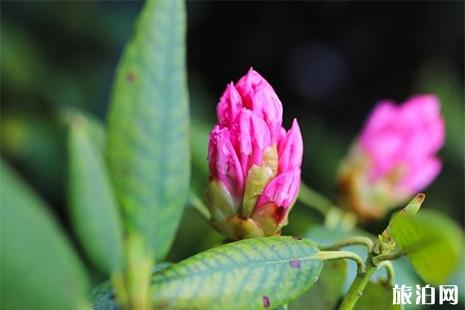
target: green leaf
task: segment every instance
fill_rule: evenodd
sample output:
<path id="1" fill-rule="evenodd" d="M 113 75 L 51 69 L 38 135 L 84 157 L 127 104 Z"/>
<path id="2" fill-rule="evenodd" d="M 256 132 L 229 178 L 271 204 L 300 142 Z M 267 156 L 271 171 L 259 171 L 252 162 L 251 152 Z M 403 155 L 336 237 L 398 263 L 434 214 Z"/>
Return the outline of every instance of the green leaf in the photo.
<path id="1" fill-rule="evenodd" d="M 88 288 L 88 280 L 82 265 L 62 230 L 48 212 L 41 201 L 14 173 L 6 164 L 0 161 L 1 172 L 2 176 L 0 202 L 1 223 L 0 227 L 1 245 L 1 280 L 2 296 L 0 303 L 0 308 L 14 310 L 30 309 L 47 310 L 75 309 L 86 304 L 85 298 Z"/>
<path id="2" fill-rule="evenodd" d="M 303 293 L 316 282 L 323 266 L 323 262 L 313 257 L 319 250 L 311 240 L 298 240 L 291 237 L 270 237 L 243 240 L 231 243 L 203 252 L 165 269 L 152 278 L 152 289 L 153 305 L 170 309 L 196 308 L 201 309 L 259 309 L 268 308 L 272 309 L 285 304 L 296 298 Z"/>
<path id="3" fill-rule="evenodd" d="M 182 0 L 148 1 L 139 17 L 135 31 L 125 50 L 118 68 L 113 91 L 108 126 L 108 161 L 124 216 L 124 223 L 127 230 L 141 236 L 145 245 L 149 251 L 154 251 L 158 259 L 164 257 L 172 242 L 188 195 L 190 173 L 189 120 L 185 56 L 185 6 Z"/>
<path id="4" fill-rule="evenodd" d="M 439 213 L 431 211 L 424 211 L 416 215 L 405 213 L 400 216 L 393 217 L 390 226 L 389 232 L 392 237 L 401 250 L 407 254 L 415 270 L 427 283 L 434 284 L 441 284 L 445 282 L 448 277 L 458 264 L 462 249 L 463 241 L 462 232 L 456 223 Z"/>
<path id="5" fill-rule="evenodd" d="M 381 281 L 375 282 L 370 281 L 366 287 L 363 294 L 356 304 L 353 310 L 371 310 L 375 308 L 378 310 L 390 310 L 401 309 L 401 305 L 397 305 L 393 304 L 393 293 L 392 286 L 386 283 Z"/>
<path id="6" fill-rule="evenodd" d="M 289 307 L 292 310 L 298 310 L 307 308 L 310 304 L 313 310 L 320 310 L 334 309 L 338 300 L 341 296 L 347 274 L 347 264 L 345 260 L 335 260 L 326 262 L 317 283 L 308 291 L 298 299 L 290 304 Z"/>
<path id="7" fill-rule="evenodd" d="M 106 169 L 102 152 L 102 139 L 98 138 L 103 133 L 97 125 L 77 114 L 72 121 L 69 136 L 69 195 L 72 221 L 76 232 L 87 254 L 98 268 L 107 273 L 121 271 L 123 260 L 123 245 L 122 230 L 116 200 Z"/>
<path id="8" fill-rule="evenodd" d="M 323 266 L 323 262 L 313 256 L 320 251 L 311 240 L 300 240 L 290 237 L 265 237 L 244 240 L 223 245 L 200 253 L 176 264 L 170 266 L 155 274 L 152 279 L 152 304 L 155 308 L 172 309 L 252 309 L 276 308 L 293 300 L 302 294 L 316 282 Z M 108 285 L 93 292 L 93 299 L 94 308 L 104 310 L 115 309 L 115 303 L 111 295 L 111 290 Z"/>

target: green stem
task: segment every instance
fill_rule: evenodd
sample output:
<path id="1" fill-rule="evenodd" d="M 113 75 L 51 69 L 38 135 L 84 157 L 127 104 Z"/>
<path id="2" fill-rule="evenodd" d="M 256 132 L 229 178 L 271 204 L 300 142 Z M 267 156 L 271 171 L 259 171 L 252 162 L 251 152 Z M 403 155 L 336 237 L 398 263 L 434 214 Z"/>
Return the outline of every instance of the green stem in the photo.
<path id="1" fill-rule="evenodd" d="M 399 250 L 395 250 L 397 251 L 390 252 L 373 257 L 372 261 L 374 265 L 378 265 L 380 263 L 384 261 L 387 261 L 394 260 L 401 257 L 405 255 L 405 253 Z"/>
<path id="2" fill-rule="evenodd" d="M 377 265 L 374 264 L 372 258 L 370 254 L 367 260 L 366 272 L 357 274 L 341 304 L 338 310 L 352 310 L 359 299 L 362 295 L 372 275 L 380 268 L 385 268 L 387 272 L 388 280 L 391 285 L 394 285 L 394 269 L 392 263 L 389 261 L 383 261 Z"/>
<path id="3" fill-rule="evenodd" d="M 352 310 L 359 299 L 363 294 L 363 292 L 369 281 L 374 272 L 378 269 L 376 266 L 372 264 L 371 259 L 369 259 L 367 267 L 365 272 L 357 274 L 341 304 L 338 310 Z"/>
<path id="4" fill-rule="evenodd" d="M 353 236 L 337 242 L 332 245 L 331 246 L 322 248 L 324 250 L 337 250 L 343 247 L 354 245 L 362 245 L 366 247 L 369 254 L 372 250 L 373 246 L 373 242 L 368 237 L 360 236 Z"/>
<path id="5" fill-rule="evenodd" d="M 191 192 L 189 197 L 190 203 L 195 209 L 195 210 L 199 212 L 199 214 L 207 220 L 210 220 L 211 216 L 209 211 L 208 209 L 203 202 L 195 193 Z"/>
<path id="6" fill-rule="evenodd" d="M 323 261 L 329 260 L 344 259 L 350 259 L 356 262 L 358 271 L 358 273 L 364 273 L 366 269 L 365 263 L 364 262 L 361 257 L 356 254 L 356 253 L 348 251 L 321 251 L 314 255 L 314 257 Z"/>
<path id="7" fill-rule="evenodd" d="M 301 186 L 298 198 L 302 203 L 314 209 L 319 212 L 325 217 L 329 211 L 334 208 L 334 204 L 328 199 L 306 185 L 302 183 Z"/>
<path id="8" fill-rule="evenodd" d="M 385 269 L 387 273 L 387 279 L 388 283 L 392 286 L 394 286 L 395 278 L 395 273 L 394 268 L 391 262 L 389 261 L 382 261 L 381 263 L 377 265 L 377 268 L 385 268 Z"/>
<path id="9" fill-rule="evenodd" d="M 356 226 L 357 220 L 356 216 L 353 213 L 345 211 L 337 207 L 332 207 L 327 213 L 325 217 L 325 226 L 331 229 L 341 229 L 345 231 L 351 231 Z"/>
<path id="10" fill-rule="evenodd" d="M 125 285 L 124 281 L 124 277 L 122 273 L 118 272 L 117 273 L 113 273 L 110 278 L 110 280 L 115 292 L 116 298 L 118 300 L 118 304 L 122 306 L 123 310 L 128 308 L 128 296 Z"/>
<path id="11" fill-rule="evenodd" d="M 125 281 L 128 297 L 129 310 L 145 310 L 150 309 L 149 291 L 152 263 L 154 255 L 148 252 L 143 241 L 140 236 L 133 232 L 128 232 L 126 239 L 126 260 Z"/>

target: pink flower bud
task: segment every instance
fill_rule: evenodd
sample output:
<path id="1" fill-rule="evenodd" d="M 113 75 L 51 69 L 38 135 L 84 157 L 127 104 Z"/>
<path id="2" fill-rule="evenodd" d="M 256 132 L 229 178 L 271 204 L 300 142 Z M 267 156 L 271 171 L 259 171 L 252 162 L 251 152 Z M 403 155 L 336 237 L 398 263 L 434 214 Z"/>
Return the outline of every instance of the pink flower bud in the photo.
<path id="1" fill-rule="evenodd" d="M 444 121 L 440 113 L 440 105 L 438 99 L 432 95 L 417 95 L 398 106 L 389 101 L 383 101 L 376 105 L 365 125 L 352 153 L 346 160 L 343 166 L 340 179 L 340 187 L 345 197 L 346 204 L 353 208 L 362 218 L 378 218 L 384 215 L 389 208 L 405 201 L 429 185 L 439 174 L 441 167 L 441 162 L 436 157 L 436 152 L 442 147 L 445 137 Z"/>
<path id="2" fill-rule="evenodd" d="M 218 124 L 210 133 L 209 152 L 210 183 L 207 189 L 207 196 L 214 226 L 229 237 L 235 239 L 278 234 L 282 226 L 287 223 L 287 216 L 297 196 L 300 186 L 300 169 L 302 160 L 303 146 L 302 138 L 297 121 L 293 122 L 291 129 L 287 132 L 282 126 L 282 104 L 272 88 L 255 70 L 251 69 L 236 85 L 229 83 L 217 107 Z"/>
<path id="3" fill-rule="evenodd" d="M 282 116 L 283 110 L 281 102 L 271 86 L 261 75 L 251 68 L 245 76 L 240 79 L 236 85 L 236 89 L 240 94 L 242 98 L 243 106 L 250 110 L 265 121 L 269 128 L 273 141 L 274 141 L 278 131 L 281 127 L 282 123 Z"/>

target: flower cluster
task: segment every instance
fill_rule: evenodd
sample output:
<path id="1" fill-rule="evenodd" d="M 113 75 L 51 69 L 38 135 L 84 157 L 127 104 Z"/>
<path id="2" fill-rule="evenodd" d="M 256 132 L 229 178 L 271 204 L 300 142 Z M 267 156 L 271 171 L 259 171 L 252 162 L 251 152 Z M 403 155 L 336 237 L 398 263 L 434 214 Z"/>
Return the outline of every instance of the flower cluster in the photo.
<path id="1" fill-rule="evenodd" d="M 253 237 L 279 234 L 282 227 L 286 224 L 289 212 L 299 192 L 303 146 L 302 137 L 297 121 L 293 121 L 291 128 L 287 132 L 282 126 L 283 109 L 280 100 L 268 82 L 251 68 L 235 85 L 231 82 L 227 87 L 217 106 L 218 123 L 211 131 L 209 140 L 208 155 L 210 178 L 207 190 L 207 201 L 214 226 L 221 232 L 233 240 Z"/>
<path id="2" fill-rule="evenodd" d="M 443 146 L 445 137 L 444 121 L 440 113 L 440 105 L 438 99 L 432 95 L 418 95 L 411 98 L 401 105 L 397 105 L 390 101 L 381 101 L 374 109 L 369 117 L 350 154 L 343 163 L 339 179 L 339 188 L 343 198 L 344 205 L 349 207 L 356 212 L 359 217 L 365 219 L 376 219 L 381 217 L 392 207 L 403 202 L 429 185 L 439 173 L 441 168 L 441 162 L 436 156 L 437 151 Z"/>

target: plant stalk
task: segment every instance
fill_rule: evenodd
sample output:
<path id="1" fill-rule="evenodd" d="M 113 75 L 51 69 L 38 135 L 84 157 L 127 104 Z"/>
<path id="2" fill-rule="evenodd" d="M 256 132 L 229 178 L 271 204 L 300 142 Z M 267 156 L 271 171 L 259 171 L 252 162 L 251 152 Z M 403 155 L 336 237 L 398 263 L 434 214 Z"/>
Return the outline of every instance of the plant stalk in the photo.
<path id="1" fill-rule="evenodd" d="M 362 245 L 366 247 L 369 254 L 370 253 L 371 253 L 373 246 L 373 242 L 368 237 L 360 236 L 353 236 L 337 242 L 330 246 L 322 248 L 322 250 L 337 250 L 343 247 L 354 245 Z"/>
<path id="2" fill-rule="evenodd" d="M 377 265 L 384 261 L 387 261 L 394 260 L 401 257 L 405 255 L 405 254 L 403 251 L 397 250 L 396 251 L 378 255 L 374 257 L 373 258 L 372 260 L 374 265 Z"/>
<path id="3" fill-rule="evenodd" d="M 394 286 L 395 278 L 395 273 L 394 268 L 391 261 L 382 261 L 381 263 L 377 265 L 377 269 L 381 268 L 385 268 L 385 269 L 387 273 L 387 279 L 388 283 L 392 286 Z"/>
<path id="4" fill-rule="evenodd" d="M 319 212 L 324 216 L 326 216 L 330 210 L 334 208 L 334 204 L 328 199 L 306 185 L 302 183 L 301 186 L 298 198 L 302 203 L 314 209 Z"/>
<path id="5" fill-rule="evenodd" d="M 149 289 L 152 265 L 152 257 L 154 256 L 147 252 L 144 244 L 141 238 L 133 233 L 128 233 L 126 242 L 127 248 L 127 262 L 125 274 L 125 281 L 128 297 L 129 310 L 146 310 L 150 309 Z"/>
<path id="6" fill-rule="evenodd" d="M 118 299 L 118 303 L 123 309 L 127 309 L 129 307 L 128 302 L 128 296 L 125 285 L 124 281 L 124 277 L 122 273 L 118 272 L 112 274 L 110 280 L 114 290 L 117 301 Z"/>
<path id="7" fill-rule="evenodd" d="M 365 272 L 357 274 L 341 304 L 338 310 L 352 310 L 359 299 L 363 294 L 364 290 L 366 287 L 370 279 L 373 274 L 378 268 L 371 262 L 371 257 L 369 257 L 367 267 Z"/>
<path id="8" fill-rule="evenodd" d="M 314 257 L 323 261 L 329 260 L 344 259 L 350 259 L 356 262 L 357 266 L 358 273 L 364 273 L 366 269 L 366 268 L 365 264 L 361 257 L 356 254 L 356 253 L 349 251 L 319 251 L 318 253 L 314 255 Z"/>
<path id="9" fill-rule="evenodd" d="M 196 194 L 191 191 L 189 199 L 190 203 L 199 214 L 208 221 L 212 218 L 208 209 L 204 203 Z"/>

